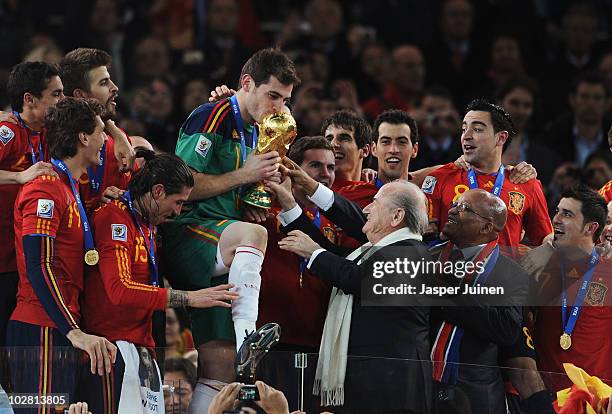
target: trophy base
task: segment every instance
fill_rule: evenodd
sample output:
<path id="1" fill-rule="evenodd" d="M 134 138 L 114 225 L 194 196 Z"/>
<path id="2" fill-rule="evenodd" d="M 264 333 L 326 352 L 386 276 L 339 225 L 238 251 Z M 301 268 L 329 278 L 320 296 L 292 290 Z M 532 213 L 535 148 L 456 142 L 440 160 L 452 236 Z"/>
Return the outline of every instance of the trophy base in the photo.
<path id="1" fill-rule="evenodd" d="M 263 183 L 259 183 L 255 186 L 250 188 L 247 192 L 242 198 L 242 202 L 256 207 L 268 210 L 272 207 L 272 199 L 270 194 L 266 191 Z"/>

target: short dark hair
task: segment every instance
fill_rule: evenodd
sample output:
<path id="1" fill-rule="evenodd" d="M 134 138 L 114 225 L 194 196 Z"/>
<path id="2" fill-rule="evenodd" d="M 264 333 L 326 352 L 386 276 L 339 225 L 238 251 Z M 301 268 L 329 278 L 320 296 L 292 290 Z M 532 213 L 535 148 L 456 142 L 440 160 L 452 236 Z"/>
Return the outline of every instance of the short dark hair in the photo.
<path id="1" fill-rule="evenodd" d="M 330 142 L 322 136 L 303 136 L 305 137 L 300 137 L 293 141 L 287 153 L 287 157 L 300 166 L 304 159 L 304 154 L 307 150 L 316 149 L 324 149 L 333 152 L 333 148 Z"/>
<path id="2" fill-rule="evenodd" d="M 90 99 L 77 99 L 68 97 L 58 102 L 55 106 L 50 108 L 46 116 L 45 120 L 47 144 L 49 149 L 50 154 L 53 158 L 62 159 L 76 155 L 79 141 L 79 133 L 83 132 L 87 134 L 92 134 L 97 126 L 96 118 L 102 114 L 103 110 L 102 106 L 94 100 Z"/>
<path id="3" fill-rule="evenodd" d="M 421 95 L 419 104 L 422 104 L 423 98 L 426 96 L 431 96 L 440 97 L 448 100 L 452 102 L 455 101 L 452 92 L 446 87 L 442 85 L 438 84 L 434 84 L 429 87 L 425 89 L 422 95 Z"/>
<path id="4" fill-rule="evenodd" d="M 593 235 L 593 241 L 597 242 L 606 224 L 608 211 L 605 199 L 596 191 L 583 184 L 578 184 L 567 189 L 562 193 L 561 198 L 572 198 L 581 202 L 581 212 L 583 216 L 583 225 L 587 222 L 595 222 L 600 225 Z"/>
<path id="5" fill-rule="evenodd" d="M 504 152 L 509 145 L 516 134 L 513 122 L 510 115 L 500 106 L 492 103 L 485 99 L 480 98 L 471 101 L 467 106 L 466 113 L 470 111 L 480 111 L 487 112 L 490 114 L 494 132 L 497 133 L 504 130 L 508 132 L 508 137 L 503 147 Z"/>
<path id="6" fill-rule="evenodd" d="M 300 83 L 296 68 L 292 60 L 283 52 L 275 48 L 266 48 L 258 51 L 249 58 L 242 68 L 241 77 L 245 74 L 249 74 L 253 79 L 256 86 L 268 82 L 271 76 L 275 76 L 282 85 L 296 85 Z"/>
<path id="7" fill-rule="evenodd" d="M 193 363 L 189 360 L 185 358 L 170 358 L 165 361 L 164 366 L 164 372 L 180 372 L 184 374 L 188 381 L 193 391 L 197 383 L 197 374 L 196 369 Z"/>
<path id="8" fill-rule="evenodd" d="M 496 102 L 501 102 L 506 96 L 516 89 L 521 88 L 527 90 L 531 94 L 535 104 L 539 96 L 539 89 L 538 84 L 536 80 L 526 75 L 519 74 L 512 77 L 502 84 L 497 90 L 495 94 Z"/>
<path id="9" fill-rule="evenodd" d="M 23 95 L 28 92 L 35 96 L 40 98 L 44 89 L 46 89 L 51 78 L 60 75 L 56 66 L 43 62 L 23 62 L 14 66 L 10 72 L 7 84 L 7 94 L 9 98 L 12 109 L 20 113 L 23 112 Z"/>
<path id="10" fill-rule="evenodd" d="M 347 109 L 343 109 L 335 112 L 328 118 L 323 123 L 321 130 L 321 134 L 325 137 L 325 132 L 328 127 L 332 125 L 344 128 L 353 132 L 355 141 L 358 148 L 361 149 L 371 143 L 372 135 L 372 130 L 369 123 L 355 112 Z"/>
<path id="11" fill-rule="evenodd" d="M 163 185 L 166 195 L 170 195 L 179 193 L 183 191 L 185 187 L 190 188 L 194 187 L 194 180 L 192 172 L 182 159 L 173 154 L 165 153 L 155 154 L 148 150 L 145 154 L 145 162 L 144 166 L 134 173 L 128 185 L 129 190 L 133 199 L 137 199 L 150 192 L 153 186 L 157 184 Z"/>
<path id="12" fill-rule="evenodd" d="M 414 145 L 419 142 L 419 134 L 416 121 L 407 112 L 397 109 L 391 109 L 383 112 L 375 119 L 374 124 L 373 133 L 374 137 L 373 141 L 378 142 L 379 126 L 383 123 L 387 123 L 397 125 L 405 124 L 409 126 L 410 130 L 410 139 L 412 144 Z"/>
<path id="13" fill-rule="evenodd" d="M 606 87 L 606 82 L 604 76 L 600 72 L 593 70 L 587 71 L 580 74 L 574 78 L 571 87 L 570 91 L 570 95 L 574 96 L 577 92 L 579 86 L 584 83 L 589 84 L 597 84 L 601 85 L 605 92 L 606 97 L 608 96 L 609 92 Z"/>
<path id="14" fill-rule="evenodd" d="M 112 61 L 111 56 L 106 52 L 100 49 L 84 48 L 78 48 L 66 54 L 60 63 L 60 74 L 64 87 L 64 92 L 66 96 L 73 96 L 75 90 L 80 89 L 86 91 L 90 91 L 90 86 L 89 71 L 96 68 L 103 66 L 110 68 Z"/>

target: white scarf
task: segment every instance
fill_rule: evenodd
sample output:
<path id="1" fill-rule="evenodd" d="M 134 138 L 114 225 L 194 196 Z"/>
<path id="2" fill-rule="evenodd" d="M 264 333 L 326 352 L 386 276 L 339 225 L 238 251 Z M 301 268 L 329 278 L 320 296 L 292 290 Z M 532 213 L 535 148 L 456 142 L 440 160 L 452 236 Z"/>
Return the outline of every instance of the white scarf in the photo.
<path id="1" fill-rule="evenodd" d="M 345 379 L 353 301 L 353 295 L 346 294 L 335 286 L 332 290 L 321 341 L 313 391 L 313 395 L 321 395 L 321 406 L 338 406 L 344 404 L 344 383 Z M 359 260 L 357 264 L 361 263 L 381 248 L 399 241 L 411 239 L 421 241 L 422 237 L 406 228 L 402 228 L 384 237 L 373 246 L 369 242 L 360 247 L 347 256 L 346 259 L 353 261 L 363 253 L 366 252 Z"/>

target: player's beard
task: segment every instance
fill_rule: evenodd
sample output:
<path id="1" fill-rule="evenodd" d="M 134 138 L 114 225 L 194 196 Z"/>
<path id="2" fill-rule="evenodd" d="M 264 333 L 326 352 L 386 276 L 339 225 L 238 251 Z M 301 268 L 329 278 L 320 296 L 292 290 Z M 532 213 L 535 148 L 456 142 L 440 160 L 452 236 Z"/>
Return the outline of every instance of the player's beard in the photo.
<path id="1" fill-rule="evenodd" d="M 100 116 L 103 122 L 105 122 L 108 120 L 112 120 L 116 113 L 116 111 L 114 110 L 109 109 L 110 106 L 107 102 L 107 105 L 103 106 L 103 108 L 102 112 Z"/>

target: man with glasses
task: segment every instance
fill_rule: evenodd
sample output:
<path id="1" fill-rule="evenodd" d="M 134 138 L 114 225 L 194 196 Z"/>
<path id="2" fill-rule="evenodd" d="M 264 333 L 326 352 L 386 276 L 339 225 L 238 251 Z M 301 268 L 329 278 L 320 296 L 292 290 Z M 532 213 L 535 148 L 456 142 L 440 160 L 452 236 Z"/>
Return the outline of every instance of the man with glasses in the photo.
<path id="1" fill-rule="evenodd" d="M 521 184 L 515 184 L 509 181 L 505 167 L 501 160 L 503 150 L 510 142 L 515 132 L 510 116 L 501 108 L 484 100 L 474 100 L 468 105 L 462 126 L 461 142 L 465 160 L 470 164 L 471 168 L 466 171 L 450 163 L 432 172 L 424 181 L 422 189 L 429 199 L 429 210 L 430 230 L 437 233 L 443 229 L 448 217 L 449 208 L 461 195 L 470 189 L 481 188 L 501 198 L 508 208 L 508 216 L 506 224 L 500 233 L 500 245 L 516 248 L 521 240 L 523 229 L 531 244 L 540 245 L 545 237 L 553 231 L 548 215 L 547 207 L 541 184 L 538 180 L 533 179 Z"/>
<path id="2" fill-rule="evenodd" d="M 429 208 L 430 230 L 436 232 L 442 231 L 442 238 L 447 237 L 447 232 L 443 231 L 448 221 L 455 219 L 450 213 L 453 202 L 461 200 L 461 196 L 470 190 L 479 188 L 491 193 L 501 199 L 507 207 L 507 218 L 503 227 L 499 233 L 499 245 L 505 248 L 505 252 L 516 258 L 519 252 L 519 244 L 523 238 L 523 231 L 530 244 L 540 246 L 546 236 L 553 232 L 547 209 L 547 205 L 540 181 L 533 179 L 521 184 L 514 184 L 508 180 L 507 171 L 502 161 L 502 153 L 510 143 L 515 132 L 511 118 L 502 108 L 484 100 L 474 100 L 468 106 L 462 125 L 461 144 L 465 159 L 472 167 L 466 171 L 458 168 L 453 164 L 448 164 L 430 174 L 423 183 L 422 189 L 429 199 Z M 506 366 L 522 369 L 523 376 L 515 375 L 518 370 L 509 370 L 510 380 L 524 401 L 531 399 L 528 403 L 543 406 L 548 404 L 549 398 L 545 393 L 541 380 L 537 374 L 535 363 L 535 355 L 526 319 L 522 325 L 507 327 L 515 331 L 515 341 L 500 348 L 499 360 Z M 500 365 L 495 360 L 492 365 Z"/>
<path id="3" fill-rule="evenodd" d="M 482 270 L 462 278 L 460 285 L 476 284 L 486 286 L 504 286 L 503 302 L 492 302 L 491 306 L 469 296 L 455 298 L 458 306 L 432 308 L 431 320 L 435 340 L 432 345 L 433 377 L 439 390 L 433 394 L 437 397 L 437 412 L 445 412 L 459 402 L 459 395 L 465 394 L 474 412 L 504 412 L 506 407 L 504 385 L 498 363 L 499 346 L 512 346 L 517 339 L 522 320 L 520 298 L 527 293 L 527 275 L 515 262 L 500 254 L 500 234 L 506 228 L 507 208 L 500 198 L 482 189 L 467 190 L 452 203 L 442 232 L 449 242 L 432 248 L 432 255 L 442 262 L 483 263 Z"/>

